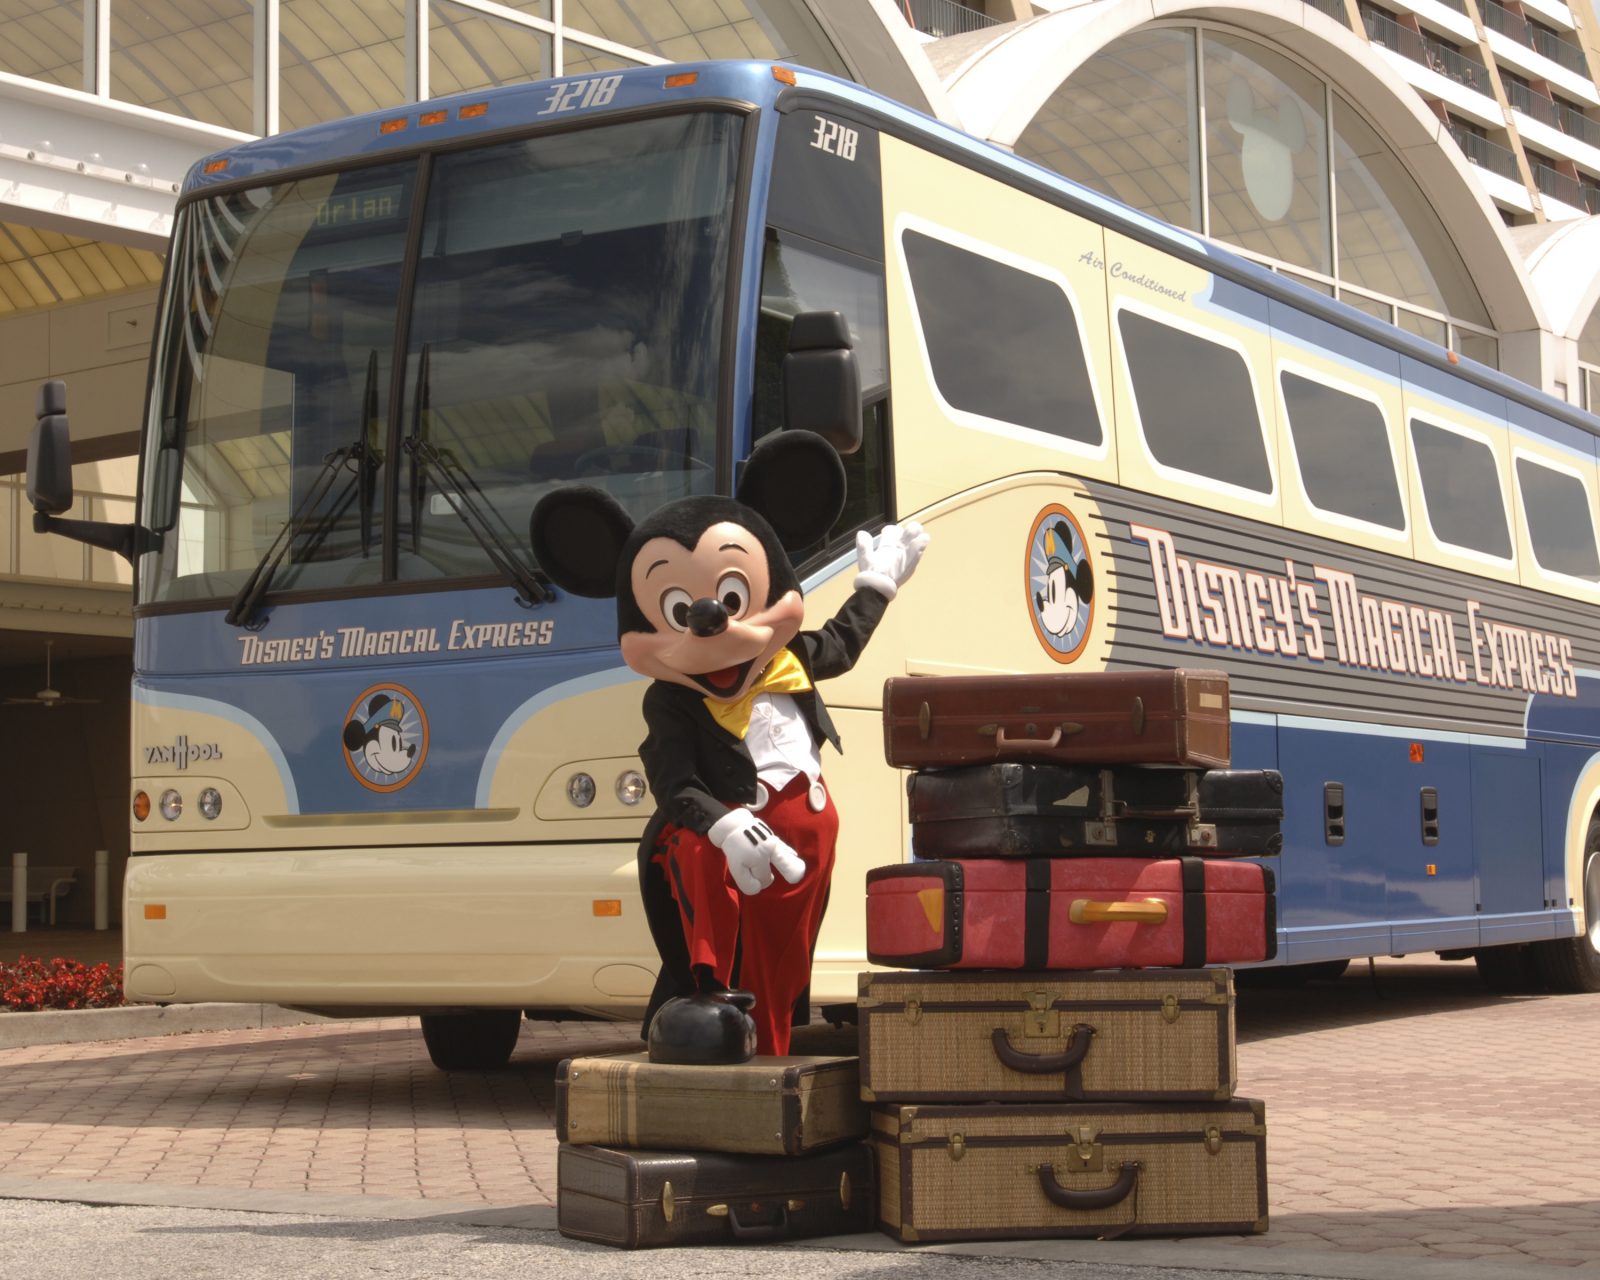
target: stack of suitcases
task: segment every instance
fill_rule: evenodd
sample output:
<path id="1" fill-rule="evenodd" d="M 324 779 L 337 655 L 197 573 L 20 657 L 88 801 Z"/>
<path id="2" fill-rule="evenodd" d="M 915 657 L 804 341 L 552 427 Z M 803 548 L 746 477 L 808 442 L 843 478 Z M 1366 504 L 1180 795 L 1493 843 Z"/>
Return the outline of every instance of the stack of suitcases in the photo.
<path id="1" fill-rule="evenodd" d="M 1273 771 L 1230 770 L 1227 675 L 1181 671 L 891 679 L 885 689 L 885 741 L 889 763 L 917 770 L 907 779 L 914 860 L 868 872 L 867 949 L 872 962 L 910 971 L 863 973 L 860 983 L 860 1076 L 877 1164 L 879 1226 L 901 1240 L 1264 1232 L 1267 1223 L 1264 1106 L 1235 1096 L 1233 963 L 1272 959 L 1276 947 L 1275 895 L 1271 870 L 1242 857 L 1275 853 L 1281 845 L 1282 778 Z"/>
<path id="2" fill-rule="evenodd" d="M 642 1054 L 567 1059 L 557 1068 L 558 1228 L 564 1236 L 623 1248 L 744 1242 L 854 1233 L 871 1229 L 876 1210 L 866 1108 L 861 1099 L 857 1057 L 760 1057 L 738 1065 L 687 1065 L 652 1063 Z"/>

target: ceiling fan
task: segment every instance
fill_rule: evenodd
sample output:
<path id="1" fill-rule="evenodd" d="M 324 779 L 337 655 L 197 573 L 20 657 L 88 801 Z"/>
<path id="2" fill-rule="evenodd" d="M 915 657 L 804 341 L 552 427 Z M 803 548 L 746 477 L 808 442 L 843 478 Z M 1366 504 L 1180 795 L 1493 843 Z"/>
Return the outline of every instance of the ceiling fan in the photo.
<path id="1" fill-rule="evenodd" d="M 4 702 L 8 705 L 35 704 L 50 707 L 62 704 L 85 704 L 98 702 L 98 699 L 68 696 L 53 687 L 51 683 L 51 653 L 53 641 L 46 640 L 46 677 L 45 686 L 30 696 L 7 697 Z"/>

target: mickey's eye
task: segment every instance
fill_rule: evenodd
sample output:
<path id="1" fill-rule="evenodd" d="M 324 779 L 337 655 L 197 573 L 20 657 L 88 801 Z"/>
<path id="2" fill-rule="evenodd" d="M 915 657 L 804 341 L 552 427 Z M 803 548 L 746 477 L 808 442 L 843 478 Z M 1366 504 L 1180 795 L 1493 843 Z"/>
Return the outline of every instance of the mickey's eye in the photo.
<path id="1" fill-rule="evenodd" d="M 688 615 L 693 599 L 689 593 L 681 588 L 673 587 L 664 592 L 660 600 L 661 612 L 668 625 L 678 632 L 685 632 L 688 628 Z"/>
<path id="2" fill-rule="evenodd" d="M 728 573 L 721 578 L 717 585 L 717 598 L 726 610 L 730 617 L 736 618 L 742 615 L 750 601 L 750 587 L 742 576 L 736 573 Z"/>

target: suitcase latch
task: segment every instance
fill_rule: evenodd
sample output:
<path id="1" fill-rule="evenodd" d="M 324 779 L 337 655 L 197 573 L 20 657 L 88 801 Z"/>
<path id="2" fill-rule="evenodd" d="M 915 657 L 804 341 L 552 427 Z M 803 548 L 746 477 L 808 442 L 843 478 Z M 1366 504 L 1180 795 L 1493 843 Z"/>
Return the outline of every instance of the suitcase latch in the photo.
<path id="1" fill-rule="evenodd" d="M 1208 1153 L 1214 1156 L 1220 1153 L 1223 1145 L 1222 1133 L 1217 1126 L 1208 1126 L 1205 1131 L 1205 1146 Z"/>
<path id="2" fill-rule="evenodd" d="M 960 1161 L 966 1153 L 964 1135 L 960 1133 L 953 1133 L 949 1136 L 947 1151 L 949 1158 L 952 1162 Z"/>
<path id="3" fill-rule="evenodd" d="M 1030 1037 L 1045 1037 L 1058 1038 L 1060 1034 L 1060 1011 L 1054 1007 L 1056 998 L 1053 993 L 1041 990 L 1023 993 L 1031 1008 L 1024 1016 L 1024 1035 Z"/>
<path id="4" fill-rule="evenodd" d="M 839 1188 L 839 1198 L 842 1209 L 849 1210 L 852 1196 L 852 1186 L 848 1171 L 841 1173 Z"/>
<path id="5" fill-rule="evenodd" d="M 918 1023 L 922 1015 L 922 1003 L 920 999 L 915 997 L 910 997 L 905 1001 L 904 1014 L 908 1022 L 913 1025 Z"/>
<path id="6" fill-rule="evenodd" d="M 661 1207 L 665 1221 L 671 1223 L 674 1219 L 676 1206 L 674 1191 L 670 1181 L 664 1181 L 661 1196 Z"/>
<path id="7" fill-rule="evenodd" d="M 1099 1130 L 1090 1126 L 1080 1126 L 1074 1131 L 1069 1131 L 1067 1137 L 1074 1143 L 1066 1154 L 1065 1167 L 1071 1172 L 1097 1172 L 1103 1170 L 1104 1148 L 1098 1142 Z"/>
<path id="8" fill-rule="evenodd" d="M 1175 1023 L 1181 1015 L 1181 1011 L 1178 996 L 1174 994 L 1167 994 L 1162 997 L 1160 1011 L 1162 1019 L 1169 1024 Z"/>

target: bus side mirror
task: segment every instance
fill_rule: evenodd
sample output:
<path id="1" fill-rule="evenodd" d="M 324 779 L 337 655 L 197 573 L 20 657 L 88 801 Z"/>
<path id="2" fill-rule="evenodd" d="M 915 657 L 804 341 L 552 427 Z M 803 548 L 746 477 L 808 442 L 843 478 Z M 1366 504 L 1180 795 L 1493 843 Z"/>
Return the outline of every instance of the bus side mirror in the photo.
<path id="1" fill-rule="evenodd" d="M 27 454 L 26 494 L 35 511 L 43 515 L 57 515 L 68 510 L 74 502 L 70 435 L 66 410 L 66 390 L 64 381 L 50 380 L 41 384 L 37 398 L 36 419 Z"/>
<path id="2" fill-rule="evenodd" d="M 805 311 L 794 316 L 782 370 L 785 429 L 810 431 L 822 436 L 842 454 L 854 453 L 862 442 L 862 424 L 859 369 L 845 319 L 839 311 Z"/>

